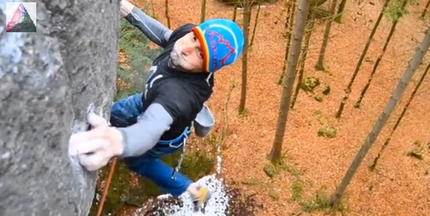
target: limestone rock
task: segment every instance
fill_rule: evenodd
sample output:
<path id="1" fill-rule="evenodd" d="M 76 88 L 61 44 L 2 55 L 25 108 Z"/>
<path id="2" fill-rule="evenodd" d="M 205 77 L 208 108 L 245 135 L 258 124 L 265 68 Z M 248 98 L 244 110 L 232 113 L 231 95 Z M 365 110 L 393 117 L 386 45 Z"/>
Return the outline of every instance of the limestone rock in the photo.
<path id="1" fill-rule="evenodd" d="M 68 156 L 67 149 L 67 141 L 71 134 L 86 129 L 86 112 L 92 109 L 98 113 L 102 113 L 107 118 L 109 114 L 109 107 L 114 97 L 119 27 L 119 0 L 98 1 L 94 0 L 79 1 L 51 0 L 47 1 L 35 0 L 37 4 L 37 33 L 5 33 L 5 4 L 0 4 L 0 215 L 73 216 L 87 216 L 94 194 L 96 173 L 89 173 L 80 166 L 75 159 Z"/>

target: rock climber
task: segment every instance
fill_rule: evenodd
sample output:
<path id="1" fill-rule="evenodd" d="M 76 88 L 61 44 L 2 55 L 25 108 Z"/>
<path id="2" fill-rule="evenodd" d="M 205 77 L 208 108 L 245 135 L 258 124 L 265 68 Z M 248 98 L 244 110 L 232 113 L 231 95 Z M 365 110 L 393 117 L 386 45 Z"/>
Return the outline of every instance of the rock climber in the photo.
<path id="1" fill-rule="evenodd" d="M 204 122 L 212 118 L 210 111 L 204 104 L 210 97 L 213 91 L 214 81 L 213 74 L 222 68 L 235 62 L 241 54 L 244 43 L 244 36 L 240 27 L 233 21 L 226 19 L 210 19 L 198 25 L 192 24 L 185 24 L 172 31 L 126 0 L 121 0 L 120 15 L 164 50 L 154 61 L 149 71 L 144 91 L 115 102 L 111 108 L 110 124 L 102 117 L 93 113 L 88 113 L 88 122 L 93 126 L 90 130 L 73 134 L 69 141 L 69 153 L 76 156 L 83 167 L 90 171 L 95 171 L 105 166 L 112 157 L 119 157 L 133 171 L 155 182 L 161 189 L 175 197 L 188 192 L 194 203 L 198 208 L 210 198 L 210 193 L 207 189 L 192 181 L 177 170 L 170 167 L 160 160 L 160 157 L 180 150 L 184 151 L 186 142 L 193 130 L 199 137 L 206 136 L 211 127 Z"/>

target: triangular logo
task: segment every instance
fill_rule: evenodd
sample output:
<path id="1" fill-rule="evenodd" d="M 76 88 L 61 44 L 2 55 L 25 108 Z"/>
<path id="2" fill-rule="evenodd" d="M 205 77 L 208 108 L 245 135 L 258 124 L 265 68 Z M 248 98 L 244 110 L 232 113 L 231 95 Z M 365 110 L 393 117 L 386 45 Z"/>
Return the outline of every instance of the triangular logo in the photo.
<path id="1" fill-rule="evenodd" d="M 20 4 L 14 13 L 13 16 L 9 22 L 6 27 L 6 32 L 36 32 L 36 27 L 34 24 L 33 20 L 32 20 L 22 2 Z"/>

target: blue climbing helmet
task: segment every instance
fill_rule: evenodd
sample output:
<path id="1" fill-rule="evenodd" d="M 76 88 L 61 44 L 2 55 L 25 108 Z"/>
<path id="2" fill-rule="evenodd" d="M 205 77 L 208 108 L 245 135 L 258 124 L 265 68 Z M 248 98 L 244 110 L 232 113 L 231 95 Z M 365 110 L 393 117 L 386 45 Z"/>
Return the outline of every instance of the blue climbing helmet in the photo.
<path id="1" fill-rule="evenodd" d="M 210 19 L 198 25 L 192 29 L 199 41 L 202 47 L 202 53 L 204 61 L 204 68 L 207 72 L 212 73 L 223 67 L 234 63 L 238 59 L 242 52 L 244 43 L 244 35 L 242 30 L 238 24 L 228 19 Z"/>

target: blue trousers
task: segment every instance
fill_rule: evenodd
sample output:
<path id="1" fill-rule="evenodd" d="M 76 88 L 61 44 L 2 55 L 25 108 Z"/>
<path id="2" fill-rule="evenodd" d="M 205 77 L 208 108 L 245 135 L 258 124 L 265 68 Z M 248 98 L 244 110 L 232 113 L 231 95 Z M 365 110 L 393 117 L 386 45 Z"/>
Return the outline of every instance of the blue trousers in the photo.
<path id="1" fill-rule="evenodd" d="M 124 161 L 128 168 L 142 176 L 151 180 L 160 187 L 163 191 L 176 197 L 182 194 L 192 182 L 190 179 L 178 172 L 175 172 L 173 179 L 172 176 L 173 169 L 162 161 L 159 158 L 165 155 L 173 153 L 182 148 L 173 148 L 168 146 L 162 147 L 158 145 L 141 156 L 124 158 Z M 119 127 L 126 127 L 136 123 L 138 115 L 140 115 L 143 111 L 142 94 L 136 94 L 124 99 L 122 99 L 114 103 L 111 108 L 111 113 L 110 122 L 112 126 Z"/>

